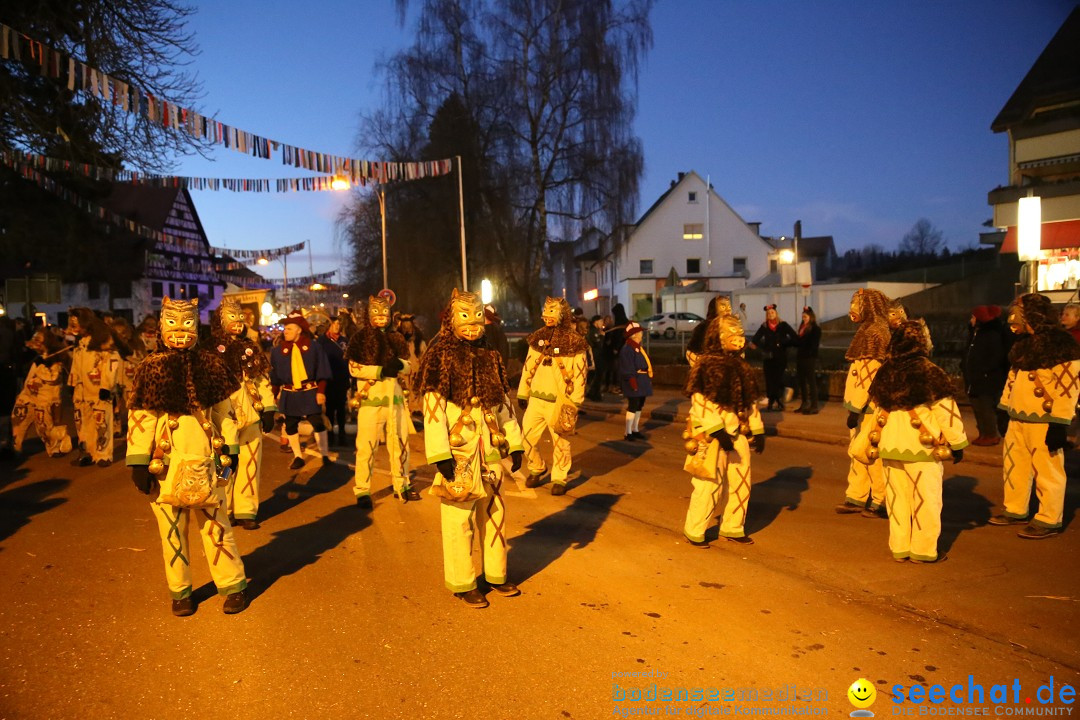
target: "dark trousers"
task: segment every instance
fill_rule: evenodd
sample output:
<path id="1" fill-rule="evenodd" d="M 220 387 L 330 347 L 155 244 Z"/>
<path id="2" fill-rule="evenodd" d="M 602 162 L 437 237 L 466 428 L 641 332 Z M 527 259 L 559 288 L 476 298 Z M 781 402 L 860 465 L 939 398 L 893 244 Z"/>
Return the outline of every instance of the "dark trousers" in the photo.
<path id="1" fill-rule="evenodd" d="M 797 387 L 802 408 L 816 408 L 818 404 L 818 394 L 816 380 L 816 373 L 817 357 L 797 358 Z"/>
<path id="2" fill-rule="evenodd" d="M 289 435 L 297 434 L 300 421 L 306 419 L 311 425 L 314 433 L 322 432 L 326 430 L 323 413 L 305 416 L 285 416 L 284 423 L 285 433 Z"/>
<path id="3" fill-rule="evenodd" d="M 328 392 L 326 396 L 325 413 L 330 426 L 331 431 L 336 424 L 340 434 L 344 435 L 347 416 L 346 409 L 346 391 L 344 388 L 339 394 Z"/>
<path id="4" fill-rule="evenodd" d="M 645 401 L 645 397 L 627 397 L 628 407 L 628 412 L 640 412 L 643 408 Z"/>
<path id="5" fill-rule="evenodd" d="M 786 358 L 772 358 L 763 361 L 763 365 L 766 387 L 766 394 L 770 404 L 775 403 L 782 403 L 784 392 L 784 386 L 783 381 L 787 363 Z"/>
<path id="6" fill-rule="evenodd" d="M 999 427 L 997 415 L 997 398 L 990 395 L 977 395 L 969 397 L 975 417 L 979 437 L 989 438 L 1000 437 Z"/>

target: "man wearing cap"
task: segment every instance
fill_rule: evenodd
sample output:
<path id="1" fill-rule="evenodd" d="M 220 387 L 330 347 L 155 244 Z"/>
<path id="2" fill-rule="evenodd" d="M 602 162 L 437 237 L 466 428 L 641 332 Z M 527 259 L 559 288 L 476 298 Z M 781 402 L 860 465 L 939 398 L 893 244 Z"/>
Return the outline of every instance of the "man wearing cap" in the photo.
<path id="1" fill-rule="evenodd" d="M 640 419 L 645 399 L 652 395 L 652 366 L 648 356 L 640 345 L 643 329 L 637 322 L 629 321 L 625 328 L 625 342 L 618 354 L 617 368 L 621 389 L 628 402 L 625 423 L 625 441 L 645 440 L 646 436 L 639 431 Z"/>
<path id="2" fill-rule="evenodd" d="M 294 457 L 289 469 L 301 469 L 304 464 L 300 443 L 298 426 L 300 421 L 306 419 L 312 426 L 324 464 L 329 462 L 329 441 L 323 414 L 326 385 L 331 376 L 329 363 L 320 345 L 315 343 L 307 321 L 299 311 L 294 311 L 282 321 L 283 331 L 282 340 L 271 352 L 271 382 L 280 412 L 285 416 L 284 433 Z"/>

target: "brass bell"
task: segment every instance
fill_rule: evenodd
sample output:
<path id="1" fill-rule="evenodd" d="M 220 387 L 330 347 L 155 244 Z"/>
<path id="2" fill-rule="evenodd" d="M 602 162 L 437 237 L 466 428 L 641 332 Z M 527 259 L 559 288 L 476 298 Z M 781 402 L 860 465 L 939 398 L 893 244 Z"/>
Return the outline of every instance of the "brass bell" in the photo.
<path id="1" fill-rule="evenodd" d="M 179 419 L 170 418 L 167 424 L 170 430 L 174 430 L 178 429 L 179 425 Z"/>
<path id="2" fill-rule="evenodd" d="M 169 453 L 171 450 L 171 442 L 167 439 L 161 439 L 158 444 L 158 447 L 165 453 Z"/>
<path id="3" fill-rule="evenodd" d="M 205 431 L 210 431 L 212 428 L 212 424 L 208 421 L 204 421 L 201 425 L 202 429 Z"/>
<path id="4" fill-rule="evenodd" d="M 887 423 L 887 416 L 883 415 L 877 415 L 876 421 L 879 427 L 884 427 Z"/>
<path id="5" fill-rule="evenodd" d="M 867 456 L 870 461 L 875 462 L 879 459 L 880 455 L 880 451 L 875 447 L 870 447 L 867 451 Z"/>
<path id="6" fill-rule="evenodd" d="M 253 402 L 253 408 L 255 412 L 259 413 L 263 412 L 264 408 L 263 402 L 258 401 Z"/>
<path id="7" fill-rule="evenodd" d="M 689 439 L 684 443 L 684 447 L 687 453 L 691 455 L 695 455 L 698 451 L 698 444 L 697 440 L 693 439 Z"/>
<path id="8" fill-rule="evenodd" d="M 692 436 L 690 432 L 686 430 L 684 430 L 681 435 L 684 440 L 689 440 Z"/>
<path id="9" fill-rule="evenodd" d="M 165 464 L 161 459 L 155 458 L 150 461 L 147 468 L 150 473 L 154 475 L 160 475 L 165 469 Z"/>
<path id="10" fill-rule="evenodd" d="M 411 391 L 406 388 L 403 388 L 402 391 L 403 397 L 409 397 Z"/>
<path id="11" fill-rule="evenodd" d="M 919 440 L 923 445 L 928 446 L 934 444 L 934 438 L 930 433 L 926 432 L 922 432 L 919 436 Z"/>
<path id="12" fill-rule="evenodd" d="M 451 433 L 449 437 L 449 443 L 451 447 L 462 447 L 465 443 L 465 441 L 461 434 L 457 433 Z"/>
<path id="13" fill-rule="evenodd" d="M 934 458 L 940 461 L 951 459 L 952 455 L 951 449 L 945 445 L 940 445 L 934 449 L 932 454 Z"/>
<path id="14" fill-rule="evenodd" d="M 493 446 L 497 447 L 501 447 L 506 440 L 504 435 L 500 433 L 493 433 L 490 437 L 490 441 Z"/>
<path id="15" fill-rule="evenodd" d="M 854 377 L 857 377 L 857 370 L 853 368 L 851 371 L 851 375 Z"/>
<path id="16" fill-rule="evenodd" d="M 460 418 L 461 423 L 465 426 L 469 427 L 473 426 L 475 421 L 471 415 L 467 414 L 463 414 Z"/>
<path id="17" fill-rule="evenodd" d="M 736 413 L 736 415 L 739 420 L 747 420 L 748 418 L 748 413 L 746 410 L 742 410 Z"/>
<path id="18" fill-rule="evenodd" d="M 361 405 L 361 401 L 359 397 L 354 395 L 354 396 L 349 402 L 350 408 L 354 409 L 358 409 Z"/>
<path id="19" fill-rule="evenodd" d="M 881 432 L 878 430 L 874 430 L 869 433 L 868 437 L 871 444 L 875 445 L 879 444 L 881 437 Z"/>
<path id="20" fill-rule="evenodd" d="M 917 417 L 911 417 L 910 421 L 913 428 L 918 428 L 922 426 L 922 420 Z"/>
<path id="21" fill-rule="evenodd" d="M 1044 412 L 1050 412 L 1053 408 L 1053 401 L 1048 398 L 1043 401 L 1042 406 Z"/>
<path id="22" fill-rule="evenodd" d="M 219 458 L 220 465 L 223 467 L 227 467 L 231 466 L 232 462 L 232 458 L 228 455 L 221 455 Z"/>
<path id="23" fill-rule="evenodd" d="M 739 433 L 746 436 L 750 436 L 752 433 L 750 427 L 748 423 L 741 423 L 738 429 Z"/>
<path id="24" fill-rule="evenodd" d="M 211 442 L 214 449 L 219 450 L 225 445 L 224 440 L 220 437 L 214 437 Z"/>
<path id="25" fill-rule="evenodd" d="M 1034 372 L 1029 372 L 1027 377 L 1029 381 L 1035 382 L 1036 378 L 1036 373 Z"/>
<path id="26" fill-rule="evenodd" d="M 1040 387 L 1036 387 L 1033 392 L 1036 398 L 1040 398 L 1044 396 L 1045 392 L 1044 388 Z"/>
<path id="27" fill-rule="evenodd" d="M 492 413 L 489 412 L 484 415 L 484 419 L 487 424 L 494 424 L 497 420 L 496 416 Z"/>

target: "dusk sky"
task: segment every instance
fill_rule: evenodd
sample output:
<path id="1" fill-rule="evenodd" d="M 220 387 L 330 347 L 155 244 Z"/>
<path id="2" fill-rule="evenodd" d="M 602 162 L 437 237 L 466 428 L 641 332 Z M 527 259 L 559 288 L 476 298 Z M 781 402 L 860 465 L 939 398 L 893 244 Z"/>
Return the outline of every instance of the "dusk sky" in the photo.
<path id="1" fill-rule="evenodd" d="M 921 216 L 931 220 L 954 251 L 977 244 L 983 222 L 992 217 L 986 192 L 1007 182 L 1008 137 L 990 132 L 991 122 L 1075 4 L 1070 0 L 932 2 L 660 0 L 651 17 L 655 43 L 641 70 L 636 131 L 646 151 L 638 214 L 652 204 L 681 170 L 710 176 L 715 189 L 747 222 L 760 222 L 763 235 L 790 234 L 795 220 L 802 220 L 804 235 L 832 235 L 840 252 L 875 242 L 891 250 Z M 300 4 L 278 0 L 202 2 L 190 25 L 202 53 L 193 64 L 206 88 L 202 110 L 233 126 L 310 150 L 379 159 L 355 152 L 358 117 L 385 101 L 376 62 L 410 43 L 413 18 L 400 27 L 391 0 L 335 1 Z M 266 249 L 310 239 L 315 273 L 341 266 L 346 256 L 335 241 L 335 216 L 348 197 L 343 193 L 263 194 L 193 191 L 196 206 L 212 244 L 231 248 Z M 183 159 L 177 174 L 212 177 L 293 177 L 308 174 L 274 160 L 259 160 L 218 147 L 213 162 L 197 157 Z M 289 257 L 289 275 L 308 274 L 307 254 Z"/>

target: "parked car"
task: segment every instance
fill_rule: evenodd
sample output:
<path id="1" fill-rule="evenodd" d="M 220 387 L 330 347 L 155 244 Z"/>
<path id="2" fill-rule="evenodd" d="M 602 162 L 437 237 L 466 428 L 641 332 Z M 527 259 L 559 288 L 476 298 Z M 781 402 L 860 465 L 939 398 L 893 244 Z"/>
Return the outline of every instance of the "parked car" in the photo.
<path id="1" fill-rule="evenodd" d="M 648 331 L 651 337 L 658 337 L 662 335 L 668 339 L 674 338 L 678 332 L 690 333 L 698 323 L 703 322 L 704 318 L 694 313 L 684 312 L 667 313 L 650 316 L 641 323 Z"/>

